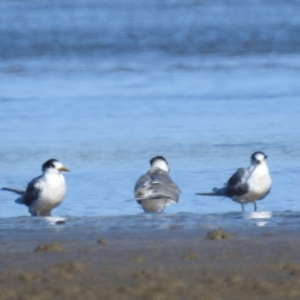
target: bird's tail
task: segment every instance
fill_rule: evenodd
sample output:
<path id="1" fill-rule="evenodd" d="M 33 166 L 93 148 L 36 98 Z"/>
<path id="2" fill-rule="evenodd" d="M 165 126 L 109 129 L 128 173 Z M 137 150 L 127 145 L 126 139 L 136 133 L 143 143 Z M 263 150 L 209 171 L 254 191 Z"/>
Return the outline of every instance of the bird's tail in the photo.
<path id="1" fill-rule="evenodd" d="M 15 200 L 15 203 L 20 204 L 25 204 L 24 201 L 24 200 L 23 196 L 20 197 Z"/>
<path id="2" fill-rule="evenodd" d="M 200 193 L 196 193 L 196 195 L 207 196 L 225 196 L 224 193 L 224 188 L 213 188 L 213 191 L 212 192 Z"/>
<path id="3" fill-rule="evenodd" d="M 212 192 L 205 192 L 207 193 L 203 192 L 205 193 L 195 193 L 195 195 L 206 196 L 218 196 L 216 193 Z"/>
<path id="4" fill-rule="evenodd" d="M 3 187 L 2 190 L 6 191 L 10 191 L 15 193 L 19 195 L 24 195 L 24 194 L 26 190 L 22 189 L 11 188 Z"/>

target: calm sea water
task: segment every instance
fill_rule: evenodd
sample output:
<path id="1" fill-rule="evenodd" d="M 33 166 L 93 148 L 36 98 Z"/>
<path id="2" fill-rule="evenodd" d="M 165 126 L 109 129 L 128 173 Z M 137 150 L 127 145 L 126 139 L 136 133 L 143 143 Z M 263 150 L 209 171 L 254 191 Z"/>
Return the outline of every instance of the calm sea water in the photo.
<path id="1" fill-rule="evenodd" d="M 298 1 L 240 1 L 236 0 L 204 1 L 191 0 L 185 1 L 157 0 L 140 3 L 132 0 L 100 1 L 0 1 L 0 16 L 0 186 L 24 187 L 31 178 L 39 175 L 42 163 L 50 158 L 58 158 L 73 172 L 66 174 L 68 190 L 64 203 L 53 211 L 53 215 L 70 218 L 75 224 L 101 220 L 120 222 L 144 222 L 140 206 L 133 201 L 133 187 L 138 177 L 149 169 L 149 158 L 162 154 L 170 163 L 171 175 L 182 191 L 179 204 L 167 207 L 164 216 L 156 217 L 175 223 L 179 220 L 213 220 L 209 216 L 217 214 L 221 220 L 235 220 L 242 208 L 231 200 L 194 196 L 195 192 L 210 191 L 212 187 L 222 185 L 237 168 L 248 166 L 251 153 L 258 150 L 266 152 L 273 181 L 272 193 L 257 205 L 263 219 L 281 218 L 277 224 L 292 216 L 295 222 L 299 222 L 300 198 L 299 172 L 300 168 L 300 30 L 299 5 Z M 12 218 L 14 225 L 29 218 L 16 218 L 28 215 L 27 208 L 14 203 L 15 196 L 6 192 L 0 192 L 0 218 Z M 246 205 L 246 211 L 251 212 L 254 206 Z"/>

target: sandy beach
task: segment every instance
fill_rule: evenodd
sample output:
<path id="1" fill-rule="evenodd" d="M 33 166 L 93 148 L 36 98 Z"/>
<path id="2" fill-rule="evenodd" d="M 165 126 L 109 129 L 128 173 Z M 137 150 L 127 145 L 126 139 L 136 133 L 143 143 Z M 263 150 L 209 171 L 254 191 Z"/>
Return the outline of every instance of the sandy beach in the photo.
<path id="1" fill-rule="evenodd" d="M 129 232 L 124 229 L 115 228 L 104 232 L 90 231 L 83 229 L 62 230 L 50 233 L 22 231 L 11 233 L 1 233 L 0 238 L 1 265 L 0 276 L 0 299 L 155 299 L 203 299 L 207 300 L 232 299 L 300 299 L 300 242 L 298 230 L 294 228 L 256 228 L 238 229 L 227 228 L 209 235 L 208 229 L 184 229 L 175 227 L 167 230 L 138 230 Z"/>

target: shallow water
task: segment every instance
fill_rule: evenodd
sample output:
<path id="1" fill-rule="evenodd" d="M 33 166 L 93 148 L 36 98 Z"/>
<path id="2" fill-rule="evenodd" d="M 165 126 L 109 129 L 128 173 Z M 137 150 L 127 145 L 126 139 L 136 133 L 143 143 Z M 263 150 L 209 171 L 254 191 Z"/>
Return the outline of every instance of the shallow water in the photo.
<path id="1" fill-rule="evenodd" d="M 93 232 L 107 232 L 105 233 L 123 232 L 139 234 L 142 232 L 156 232 L 162 230 L 176 230 L 197 229 L 201 232 L 223 227 L 230 232 L 242 232 L 246 229 L 247 234 L 256 234 L 260 232 L 259 228 L 281 227 L 282 228 L 297 228 L 299 223 L 300 217 L 299 212 L 280 212 L 263 211 L 259 212 L 242 213 L 236 212 L 208 214 L 190 213 L 165 213 L 149 214 L 141 213 L 133 215 L 85 217 L 29 217 L 25 216 L 21 217 L 3 218 L 0 219 L 0 237 L 10 237 L 11 233 L 17 231 L 20 233 L 30 232 L 39 234 L 42 230 L 43 233 L 57 233 L 74 232 L 80 228 L 82 235 L 86 231 L 90 234 Z"/>
<path id="2" fill-rule="evenodd" d="M 212 215 L 217 215 L 216 225 L 222 224 L 221 220 L 244 219 L 239 205 L 230 200 L 195 196 L 195 192 L 208 191 L 215 186 L 221 186 L 238 167 L 248 166 L 251 153 L 262 149 L 267 155 L 273 181 L 272 192 L 258 204 L 258 210 L 271 212 L 274 226 L 280 225 L 287 218 L 298 223 L 299 203 L 300 186 L 298 185 L 300 148 L 299 125 L 300 20 L 297 16 L 297 2 L 252 1 L 245 3 L 238 1 L 154 1 L 141 5 L 129 0 L 112 3 L 104 0 L 83 2 L 33 1 L 1 1 L 0 8 L 4 12 L 0 27 L 2 41 L 0 45 L 0 186 L 23 187 L 32 178 L 40 174 L 40 166 L 48 158 L 58 158 L 73 172 L 66 174 L 68 192 L 64 203 L 53 211 L 53 215 L 67 217 L 67 224 L 87 225 L 91 222 L 107 227 L 125 220 L 128 227 L 143 226 L 145 216 L 141 215 L 141 208 L 133 201 L 125 201 L 133 198 L 133 189 L 136 179 L 148 169 L 150 157 L 164 155 L 170 164 L 171 175 L 182 191 L 179 204 L 167 207 L 166 213 L 154 220 L 171 219 L 172 226 L 184 221 L 187 225 L 205 222 Z M 1 192 L 0 228 L 6 228 L 7 216 L 15 227 L 25 219 L 17 217 L 28 216 L 27 208 L 14 204 L 15 195 Z M 245 207 L 249 214 L 253 209 L 251 204 Z"/>

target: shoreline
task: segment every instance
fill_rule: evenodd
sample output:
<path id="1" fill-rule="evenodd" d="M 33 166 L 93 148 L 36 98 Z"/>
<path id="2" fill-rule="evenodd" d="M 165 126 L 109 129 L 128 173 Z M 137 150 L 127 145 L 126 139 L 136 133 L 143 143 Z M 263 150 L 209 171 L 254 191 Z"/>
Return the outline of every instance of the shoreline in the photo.
<path id="1" fill-rule="evenodd" d="M 107 231 L 87 230 L 79 228 L 54 232 L 16 232 L 12 235 L 0 235 L 1 242 L 0 247 L 1 258 L 0 271 L 0 299 L 96 299 L 272 299 L 300 299 L 300 241 L 297 227 L 234 228 L 230 226 L 222 229 L 229 235 L 220 240 L 211 240 L 206 237 L 210 230 L 201 228 L 188 229 L 178 228 L 159 230 L 142 230 L 130 231 L 118 228 Z"/>

